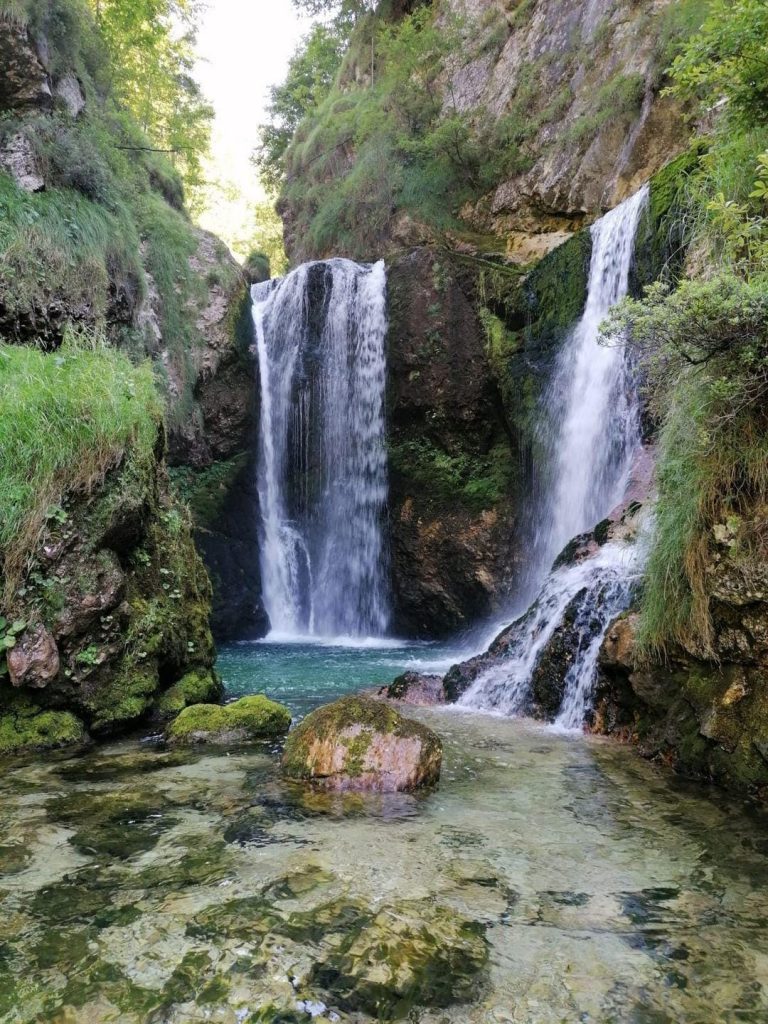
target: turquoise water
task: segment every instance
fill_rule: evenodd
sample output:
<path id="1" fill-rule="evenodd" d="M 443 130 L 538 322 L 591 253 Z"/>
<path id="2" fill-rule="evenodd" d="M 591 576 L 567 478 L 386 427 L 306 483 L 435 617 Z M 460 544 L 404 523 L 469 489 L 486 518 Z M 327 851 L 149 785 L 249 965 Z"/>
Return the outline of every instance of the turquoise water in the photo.
<path id="1" fill-rule="evenodd" d="M 388 684 L 407 668 L 425 672 L 443 672 L 463 656 L 458 647 L 434 643 L 417 643 L 394 640 L 370 640 L 355 646 L 348 643 L 326 641 L 279 643 L 263 641 L 231 644 L 220 649 L 218 668 L 230 697 L 263 692 L 289 706 L 296 716 L 301 717 L 320 704 L 330 702 L 346 693 Z"/>

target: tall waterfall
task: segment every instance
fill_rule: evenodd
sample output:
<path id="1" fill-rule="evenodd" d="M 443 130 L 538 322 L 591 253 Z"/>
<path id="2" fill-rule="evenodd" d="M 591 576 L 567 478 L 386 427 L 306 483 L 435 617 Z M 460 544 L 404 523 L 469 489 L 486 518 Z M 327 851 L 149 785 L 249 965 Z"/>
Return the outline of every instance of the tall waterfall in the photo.
<path id="1" fill-rule="evenodd" d="M 547 442 L 553 466 L 552 480 L 544 504 L 537 512 L 538 527 L 532 543 L 529 599 L 535 598 L 528 611 L 513 625 L 513 640 L 505 657 L 480 674 L 461 699 L 461 704 L 513 714 L 524 711 L 537 659 L 570 608 L 579 638 L 573 661 L 568 670 L 558 724 L 570 729 L 581 725 L 589 702 L 600 643 L 608 624 L 627 604 L 640 567 L 641 551 L 616 542 L 605 545 L 597 556 L 577 565 L 547 570 L 570 539 L 592 529 L 622 501 L 641 441 L 639 402 L 624 350 L 599 344 L 599 327 L 612 307 L 627 295 L 635 238 L 648 195 L 647 186 L 596 223 L 591 230 L 593 244 L 585 311 L 564 345 L 546 399 Z"/>
<path id="2" fill-rule="evenodd" d="M 387 469 L 384 416 L 386 309 L 386 275 L 383 261 L 369 266 L 338 259 L 303 265 L 283 279 L 252 286 L 252 299 L 261 392 L 258 486 L 262 520 L 261 563 L 263 598 L 274 636 L 380 636 L 386 631 L 389 619 L 387 556 L 382 524 L 387 496 Z"/>

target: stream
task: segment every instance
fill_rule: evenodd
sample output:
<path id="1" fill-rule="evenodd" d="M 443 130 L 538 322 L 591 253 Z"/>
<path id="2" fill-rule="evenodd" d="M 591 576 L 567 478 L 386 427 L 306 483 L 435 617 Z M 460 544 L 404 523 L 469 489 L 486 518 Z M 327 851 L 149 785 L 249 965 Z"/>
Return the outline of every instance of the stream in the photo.
<path id="1" fill-rule="evenodd" d="M 409 711 L 439 732 L 446 746 L 440 789 L 417 796 L 322 795 L 281 781 L 276 747 L 266 745 L 231 751 L 168 749 L 153 740 L 129 739 L 78 757 L 38 759 L 6 769 L 0 782 L 0 892 L 0 1020 L 13 1024 L 42 1021 L 60 1024 L 144 1024 L 407 1020 L 433 1024 L 490 1024 L 494 1022 L 637 1024 L 764 1022 L 768 1014 L 768 836 L 764 813 L 674 778 L 611 741 L 564 736 L 530 722 L 452 708 Z M 224 649 L 220 666 L 232 694 L 270 676 L 270 695 L 287 701 L 298 716 L 339 692 L 342 677 L 350 690 L 386 678 L 414 658 L 414 650 L 266 644 Z M 311 675 L 315 687 L 297 685 Z M 440 658 L 434 649 L 416 656 Z"/>

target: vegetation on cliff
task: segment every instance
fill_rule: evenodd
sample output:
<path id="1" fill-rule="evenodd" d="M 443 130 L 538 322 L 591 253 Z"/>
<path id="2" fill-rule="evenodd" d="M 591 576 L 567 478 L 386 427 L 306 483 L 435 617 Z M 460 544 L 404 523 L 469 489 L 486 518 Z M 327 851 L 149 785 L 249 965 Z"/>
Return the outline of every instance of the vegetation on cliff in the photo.
<path id="1" fill-rule="evenodd" d="M 209 626 L 211 586 L 193 543 L 189 514 L 171 493 L 165 456 L 200 467 L 235 456 L 249 423 L 250 375 L 238 371 L 243 355 L 235 333 L 245 281 L 223 245 L 194 227 L 184 204 L 184 185 L 195 192 L 211 116 L 189 74 L 195 5 L 184 2 L 87 4 L 74 0 L 28 0 L 2 4 L 0 19 L 0 559 L 1 726 L 3 751 L 54 746 L 125 728 L 150 716 L 169 717 L 191 702 L 220 698 Z M 224 391 L 212 399 L 198 383 L 204 372 L 207 387 Z"/>
<path id="2" fill-rule="evenodd" d="M 765 326 L 768 314 L 768 138 L 764 101 L 768 83 L 763 56 L 768 14 L 761 0 L 747 0 L 737 5 L 716 1 L 700 32 L 693 36 L 673 65 L 672 91 L 698 103 L 695 111 L 719 109 L 703 153 L 698 142 L 686 174 L 678 176 L 678 216 L 683 224 L 690 280 L 651 287 L 642 301 L 629 302 L 614 317 L 608 333 L 627 336 L 639 354 L 646 374 L 651 409 L 662 428 L 656 532 L 646 578 L 639 639 L 646 652 L 660 654 L 675 643 L 714 658 L 711 572 L 717 531 L 732 531 L 743 560 L 767 557 L 762 509 L 768 500 L 768 422 L 765 411 L 768 392 L 768 351 Z"/>
<path id="3" fill-rule="evenodd" d="M 646 65 L 627 71 L 609 57 L 616 26 L 608 16 L 589 37 L 575 33 L 565 49 L 548 44 L 538 55 L 515 62 L 513 92 L 503 105 L 468 98 L 462 76 L 468 67 L 482 68 L 487 82 L 494 61 L 500 61 L 511 34 L 528 32 L 533 16 L 532 4 L 521 4 L 507 15 L 491 4 L 475 15 L 447 0 L 428 3 L 382 3 L 366 14 L 366 5 L 322 4 L 338 12 L 334 21 L 317 26 L 293 59 L 285 83 L 274 90 L 256 161 L 267 183 L 280 194 L 279 207 L 286 215 L 289 246 L 304 256 L 338 252 L 365 258 L 396 239 L 436 239 L 455 232 L 476 234 L 497 187 L 527 172 L 543 157 L 568 146 L 582 157 L 602 132 L 626 132 L 639 119 L 646 98 L 657 93 L 664 79 L 664 70 L 707 9 L 703 0 L 688 0 L 653 18 L 642 18 Z M 600 68 L 594 87 L 580 93 L 573 83 Z M 548 76 L 555 78 L 558 87 L 548 90 Z"/>

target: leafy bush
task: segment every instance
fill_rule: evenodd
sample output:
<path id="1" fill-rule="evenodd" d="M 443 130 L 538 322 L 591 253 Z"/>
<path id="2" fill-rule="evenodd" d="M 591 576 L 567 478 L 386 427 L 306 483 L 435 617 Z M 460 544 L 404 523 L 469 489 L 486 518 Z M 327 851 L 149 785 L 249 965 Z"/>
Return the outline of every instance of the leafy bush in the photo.
<path id="1" fill-rule="evenodd" d="M 762 277 L 747 282 L 729 274 L 707 281 L 686 281 L 672 294 L 662 285 L 651 286 L 643 301 L 627 301 L 613 316 L 606 331 L 611 338 L 627 337 L 640 359 L 653 412 L 662 423 L 658 475 L 659 495 L 654 536 L 642 604 L 641 642 L 648 653 L 658 654 L 675 641 L 711 651 L 712 634 L 706 572 L 713 526 L 768 502 L 768 278 Z"/>

